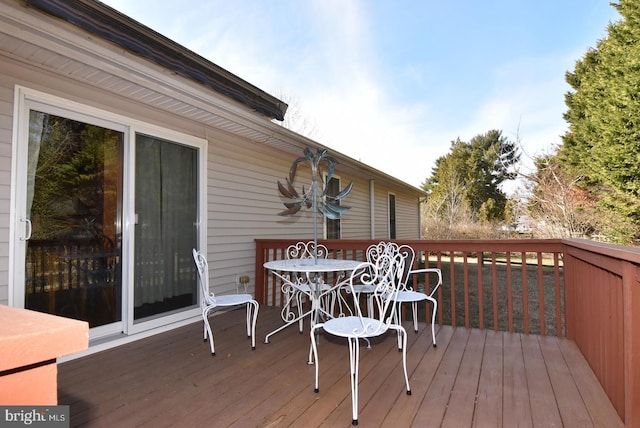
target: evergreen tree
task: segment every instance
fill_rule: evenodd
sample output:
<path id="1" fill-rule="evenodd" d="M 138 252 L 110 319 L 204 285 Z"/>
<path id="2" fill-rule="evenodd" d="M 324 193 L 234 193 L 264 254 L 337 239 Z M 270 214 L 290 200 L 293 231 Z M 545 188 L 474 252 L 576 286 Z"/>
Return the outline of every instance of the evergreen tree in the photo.
<path id="1" fill-rule="evenodd" d="M 511 167 L 519 161 L 520 156 L 514 143 L 510 141 L 498 130 L 491 130 L 484 134 L 475 136 L 468 142 L 464 142 L 458 139 L 452 142 L 450 153 L 437 159 L 430 178 L 423 184 L 423 188 L 430 194 L 429 201 L 433 201 L 442 206 L 450 207 L 455 206 L 461 210 L 467 206 L 477 219 L 487 221 L 504 220 L 505 209 L 507 198 L 499 186 L 506 180 L 516 178 Z M 460 201 L 452 201 L 455 196 Z"/>
<path id="2" fill-rule="evenodd" d="M 613 242 L 628 243 L 636 241 L 640 236 L 640 1 L 621 0 L 614 5 L 622 17 L 619 21 L 609 24 L 607 37 L 599 41 L 596 48 L 589 50 L 581 60 L 577 61 L 574 72 L 567 73 L 566 78 L 572 89 L 565 98 L 568 109 L 564 116 L 570 125 L 569 131 L 563 138 L 563 145 L 560 149 L 559 156 L 564 165 L 571 168 L 584 179 L 580 186 L 591 192 L 608 218 L 604 232 Z"/>

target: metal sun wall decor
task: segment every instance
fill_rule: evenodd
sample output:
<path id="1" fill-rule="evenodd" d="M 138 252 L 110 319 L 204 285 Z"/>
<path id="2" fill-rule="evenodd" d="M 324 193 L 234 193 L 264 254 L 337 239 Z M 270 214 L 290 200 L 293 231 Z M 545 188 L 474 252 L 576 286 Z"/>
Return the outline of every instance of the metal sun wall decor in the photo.
<path id="1" fill-rule="evenodd" d="M 278 180 L 278 188 L 281 195 L 285 200 L 284 204 L 287 209 L 278 214 L 282 216 L 292 216 L 299 212 L 302 207 L 312 209 L 314 222 L 314 251 L 317 246 L 317 218 L 322 216 L 334 220 L 340 219 L 341 214 L 347 211 L 350 207 L 341 206 L 339 202 L 351 192 L 353 185 L 353 181 L 336 195 L 327 195 L 328 184 L 333 177 L 336 160 L 329 156 L 326 149 L 318 149 L 315 154 L 308 148 L 304 148 L 304 156 L 296 158 L 292 164 L 284 184 Z M 306 162 L 311 170 L 311 185 L 306 191 L 303 184 L 300 194 L 296 189 L 294 185 L 298 164 Z M 326 164 L 326 170 L 322 168 L 322 163 Z"/>

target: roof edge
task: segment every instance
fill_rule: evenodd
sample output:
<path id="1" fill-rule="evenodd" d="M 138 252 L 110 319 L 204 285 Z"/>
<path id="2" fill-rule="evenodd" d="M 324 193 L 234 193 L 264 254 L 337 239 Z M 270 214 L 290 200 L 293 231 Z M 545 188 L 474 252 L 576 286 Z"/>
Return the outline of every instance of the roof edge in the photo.
<path id="1" fill-rule="evenodd" d="M 136 55 L 140 56 L 233 99 L 272 119 L 283 121 L 288 105 L 282 101 L 220 67 L 196 53 L 114 9 L 98 1 L 90 0 L 24 0 L 25 4 L 41 10 L 120 46 Z"/>

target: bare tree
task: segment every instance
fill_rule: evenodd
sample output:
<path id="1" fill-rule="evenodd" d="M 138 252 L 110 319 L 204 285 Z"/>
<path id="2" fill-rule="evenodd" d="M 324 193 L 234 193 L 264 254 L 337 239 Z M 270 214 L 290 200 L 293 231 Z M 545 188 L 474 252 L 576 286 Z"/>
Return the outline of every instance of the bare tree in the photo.
<path id="1" fill-rule="evenodd" d="M 455 170 L 452 164 L 447 163 L 447 169 L 440 172 L 447 176 L 441 181 L 444 187 L 439 187 L 437 192 L 432 192 L 425 203 L 423 213 L 426 220 L 427 229 L 433 229 L 427 232 L 432 236 L 437 234 L 439 238 L 453 238 L 452 234 L 457 225 L 471 223 L 473 217 L 471 210 L 466 200 L 464 192 L 464 182 L 459 172 Z"/>
<path id="2" fill-rule="evenodd" d="M 317 139 L 321 137 L 320 133 L 317 128 L 314 122 L 307 117 L 304 113 L 299 100 L 293 96 L 280 92 L 277 97 L 278 98 L 288 104 L 288 106 L 284 121 L 277 121 L 276 123 L 292 131 L 311 139 Z"/>
<path id="3" fill-rule="evenodd" d="M 525 187 L 528 193 L 528 212 L 532 219 L 536 221 L 536 227 L 538 234 L 554 237 L 589 237 L 597 228 L 597 220 L 594 215 L 596 211 L 596 202 L 587 191 L 583 190 L 578 187 L 582 177 L 563 168 L 559 163 L 555 155 L 547 155 L 534 158 L 537 169 L 532 173 L 523 175 L 526 180 Z"/>

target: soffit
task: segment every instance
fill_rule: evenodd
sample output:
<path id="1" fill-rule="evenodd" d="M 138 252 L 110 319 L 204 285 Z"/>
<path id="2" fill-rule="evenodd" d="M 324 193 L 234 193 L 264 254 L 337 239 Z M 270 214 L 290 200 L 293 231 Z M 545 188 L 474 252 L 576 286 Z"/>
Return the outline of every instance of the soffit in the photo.
<path id="1" fill-rule="evenodd" d="M 234 75 L 203 57 L 135 20 L 98 1 L 92 0 L 24 0 L 27 6 L 32 6 L 88 32 L 93 36 L 109 41 L 129 52 L 153 62 L 175 73 L 185 77 L 239 102 L 268 117 L 283 120 L 287 105 L 278 99 Z"/>
<path id="2" fill-rule="evenodd" d="M 269 138 L 273 124 L 265 117 L 254 112 L 240 103 L 218 94 L 139 57 L 127 54 L 120 49 L 110 46 L 105 42 L 96 41 L 63 28 L 52 22 L 47 25 L 37 25 L 33 17 L 14 9 L 15 16 L 3 13 L 0 17 L 0 50 L 4 55 L 74 80 L 136 101 L 197 122 L 257 141 L 264 141 Z"/>

